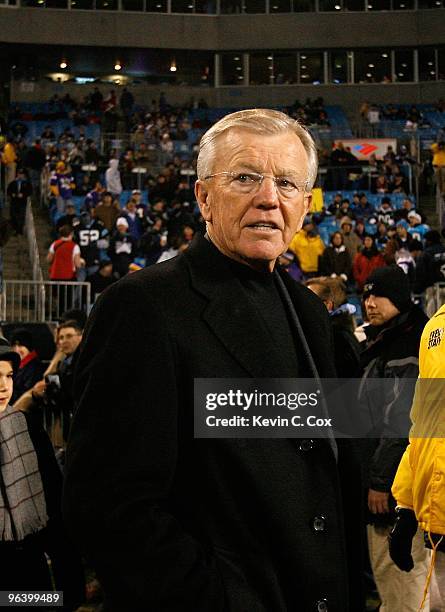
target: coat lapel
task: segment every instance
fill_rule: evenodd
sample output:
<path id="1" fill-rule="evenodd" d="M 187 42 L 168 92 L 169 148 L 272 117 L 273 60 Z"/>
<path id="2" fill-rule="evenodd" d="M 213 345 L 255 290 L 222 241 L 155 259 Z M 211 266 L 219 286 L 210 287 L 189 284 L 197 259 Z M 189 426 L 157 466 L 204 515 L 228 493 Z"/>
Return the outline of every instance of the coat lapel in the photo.
<path id="1" fill-rule="evenodd" d="M 225 263 L 224 259 L 204 237 L 198 235 L 192 245 L 184 254 L 189 263 L 189 269 L 193 288 L 208 299 L 208 304 L 203 313 L 203 318 L 233 358 L 237 360 L 252 378 L 268 378 L 279 377 L 282 356 L 267 328 L 249 300 L 241 284 Z"/>

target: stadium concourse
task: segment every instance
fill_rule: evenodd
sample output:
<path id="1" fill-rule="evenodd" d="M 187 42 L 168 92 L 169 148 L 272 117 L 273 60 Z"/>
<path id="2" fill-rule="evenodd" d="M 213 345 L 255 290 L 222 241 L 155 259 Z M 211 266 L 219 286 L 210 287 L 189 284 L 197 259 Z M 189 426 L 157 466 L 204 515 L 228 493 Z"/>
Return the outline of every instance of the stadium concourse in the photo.
<path id="1" fill-rule="evenodd" d="M 126 88 L 118 97 L 114 90 L 104 96 L 97 88 L 79 101 L 61 93 L 44 102 L 12 102 L 2 118 L 2 248 L 9 240 L 25 251 L 32 244 L 47 257 L 36 274 L 35 260 L 29 261 L 29 277 L 40 287 L 53 280 L 49 294 L 58 286 L 52 309 L 44 321 L 35 315 L 36 296 L 27 302 L 22 320 L 2 320 L 3 330 L 21 356 L 20 392 L 15 393 L 15 408 L 41 417 L 62 468 L 74 405 L 72 390 L 73 362 L 91 306 L 102 291 L 128 274 L 172 258 L 188 248 L 196 233 L 205 233 L 205 225 L 193 193 L 200 136 L 214 123 L 236 108 L 209 108 L 207 103 L 171 106 L 162 94 L 147 107 L 137 104 Z M 360 377 L 360 351 L 365 351 L 370 327 L 365 306 L 367 279 L 377 271 L 396 267 L 404 272 L 413 305 L 431 316 L 443 301 L 445 254 L 443 220 L 435 203 L 441 201 L 441 174 L 436 169 L 442 164 L 445 108 L 440 99 L 434 104 L 363 104 L 359 110 L 364 125 L 372 125 L 373 139 L 358 139 L 344 109 L 317 98 L 279 108 L 308 127 L 318 147 L 320 170 L 313 194 L 313 207 L 279 262 L 296 281 L 308 285 L 326 304 L 333 326 L 348 338 L 348 358 L 338 359 L 337 368 L 340 377 Z M 85 566 L 86 588 L 83 602 L 73 596 L 73 610 L 102 610 L 101 587 L 90 567 Z M 363 570 L 368 610 L 376 610 L 380 601 L 368 562 Z M 88 301 L 84 300 L 72 283 L 89 287 Z M 9 281 L 18 280 L 4 275 L 5 298 Z"/>

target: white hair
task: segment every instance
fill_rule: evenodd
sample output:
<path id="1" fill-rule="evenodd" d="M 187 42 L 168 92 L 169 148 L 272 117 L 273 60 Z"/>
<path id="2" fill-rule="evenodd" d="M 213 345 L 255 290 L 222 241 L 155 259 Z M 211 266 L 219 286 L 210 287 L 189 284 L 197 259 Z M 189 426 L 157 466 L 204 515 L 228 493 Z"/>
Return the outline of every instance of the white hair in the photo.
<path id="1" fill-rule="evenodd" d="M 303 125 L 282 112 L 268 109 L 248 109 L 229 114 L 224 117 L 212 126 L 202 137 L 200 141 L 197 163 L 197 176 L 201 180 L 212 173 L 213 165 L 216 154 L 216 142 L 218 138 L 230 129 L 242 129 L 259 134 L 272 135 L 288 132 L 294 133 L 300 140 L 306 152 L 308 159 L 308 171 L 306 191 L 310 191 L 316 181 L 318 166 L 318 159 L 316 147 L 312 137 Z"/>

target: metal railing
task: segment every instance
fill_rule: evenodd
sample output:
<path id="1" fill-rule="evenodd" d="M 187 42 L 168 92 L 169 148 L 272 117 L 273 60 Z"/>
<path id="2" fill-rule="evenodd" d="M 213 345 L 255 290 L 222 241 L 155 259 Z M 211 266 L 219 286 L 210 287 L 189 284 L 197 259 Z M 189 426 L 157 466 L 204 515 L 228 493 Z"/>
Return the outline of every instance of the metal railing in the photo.
<path id="1" fill-rule="evenodd" d="M 3 292 L 0 295 L 0 320 L 4 322 L 37 323 L 35 322 L 56 323 L 61 320 L 63 313 L 71 309 L 79 309 L 89 314 L 91 306 L 91 291 L 90 284 L 86 282 L 65 282 L 34 280 L 30 281 L 24 280 L 3 280 Z"/>
<path id="2" fill-rule="evenodd" d="M 32 271 L 32 277 L 34 281 L 43 282 L 44 279 L 40 262 L 40 257 L 35 228 L 34 219 L 30 197 L 28 198 L 25 219 L 25 233 L 28 243 L 29 255 Z"/>

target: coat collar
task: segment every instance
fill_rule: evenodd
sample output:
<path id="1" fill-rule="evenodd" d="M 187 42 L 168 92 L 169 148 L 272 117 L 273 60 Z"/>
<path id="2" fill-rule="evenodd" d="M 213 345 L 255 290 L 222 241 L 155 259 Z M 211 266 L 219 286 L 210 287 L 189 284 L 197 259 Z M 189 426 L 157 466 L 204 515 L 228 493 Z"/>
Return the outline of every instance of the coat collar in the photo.
<path id="1" fill-rule="evenodd" d="M 282 372 L 280 365 L 283 358 L 263 322 L 249 300 L 240 282 L 233 273 L 226 257 L 219 252 L 203 235 L 196 235 L 192 244 L 183 254 L 188 264 L 193 289 L 208 299 L 208 303 L 203 313 L 203 318 L 231 355 L 239 362 L 252 378 L 268 378 L 279 377 Z"/>

